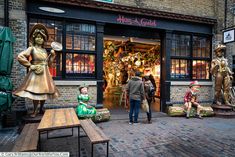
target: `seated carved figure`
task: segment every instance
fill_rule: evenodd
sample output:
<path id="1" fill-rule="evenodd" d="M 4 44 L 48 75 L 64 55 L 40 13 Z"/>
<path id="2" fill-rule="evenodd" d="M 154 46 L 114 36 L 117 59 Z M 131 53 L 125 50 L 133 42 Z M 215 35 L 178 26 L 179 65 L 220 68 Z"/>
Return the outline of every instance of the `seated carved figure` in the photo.
<path id="1" fill-rule="evenodd" d="M 191 107 L 193 106 L 197 108 L 197 112 L 196 117 L 200 119 L 202 119 L 201 114 L 200 116 L 201 109 L 202 111 L 202 106 L 199 104 L 197 100 L 199 88 L 200 86 L 198 82 L 199 81 L 194 81 L 192 82 L 191 82 L 189 86 L 190 90 L 186 92 L 185 96 L 184 97 L 185 106 L 187 111 L 186 118 L 189 118 Z"/>
<path id="2" fill-rule="evenodd" d="M 76 109 L 76 112 L 79 118 L 88 118 L 92 117 L 96 115 L 96 109 L 90 105 L 88 103 L 90 99 L 90 96 L 88 94 L 88 87 L 84 86 L 81 86 L 79 89 L 80 93 L 77 98 L 78 100 L 78 105 Z"/>

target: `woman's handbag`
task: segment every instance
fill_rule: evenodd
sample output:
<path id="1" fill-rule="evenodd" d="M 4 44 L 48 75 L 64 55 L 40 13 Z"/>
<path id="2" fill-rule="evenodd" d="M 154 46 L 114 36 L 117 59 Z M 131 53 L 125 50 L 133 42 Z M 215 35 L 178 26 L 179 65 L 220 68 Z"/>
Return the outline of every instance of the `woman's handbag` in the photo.
<path id="1" fill-rule="evenodd" d="M 144 99 L 141 105 L 143 110 L 143 111 L 148 112 L 149 112 L 149 106 L 147 100 L 148 99 Z"/>

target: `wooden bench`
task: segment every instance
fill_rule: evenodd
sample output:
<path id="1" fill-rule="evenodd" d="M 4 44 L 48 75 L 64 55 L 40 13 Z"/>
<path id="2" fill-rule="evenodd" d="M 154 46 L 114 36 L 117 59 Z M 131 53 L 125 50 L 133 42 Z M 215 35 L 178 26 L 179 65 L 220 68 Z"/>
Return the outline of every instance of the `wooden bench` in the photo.
<path id="1" fill-rule="evenodd" d="M 22 152 L 37 151 L 38 143 L 38 133 L 37 128 L 39 124 L 37 123 L 28 123 L 30 124 L 25 124 L 25 125 L 21 133 L 18 138 L 17 138 L 14 146 L 12 150 L 14 152 Z"/>
<path id="2" fill-rule="evenodd" d="M 93 148 L 94 144 L 103 143 L 107 143 L 107 157 L 108 157 L 109 151 L 109 140 L 110 140 L 103 132 L 91 119 L 87 119 L 83 120 L 80 120 L 80 121 L 82 128 L 91 142 L 91 156 L 93 157 Z"/>

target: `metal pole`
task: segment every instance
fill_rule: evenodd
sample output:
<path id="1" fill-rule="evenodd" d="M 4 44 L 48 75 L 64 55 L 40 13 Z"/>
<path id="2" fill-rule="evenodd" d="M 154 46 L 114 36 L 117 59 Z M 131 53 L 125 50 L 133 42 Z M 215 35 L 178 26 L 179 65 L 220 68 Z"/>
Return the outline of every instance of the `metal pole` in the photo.
<path id="1" fill-rule="evenodd" d="M 78 126 L 78 153 L 79 157 L 80 157 L 81 154 L 80 153 L 81 150 L 80 145 L 80 126 Z"/>
<path id="2" fill-rule="evenodd" d="M 107 143 L 107 157 L 109 156 L 109 140 Z"/>
<path id="3" fill-rule="evenodd" d="M 38 151 L 42 150 L 41 149 L 41 132 L 39 130 L 38 137 Z"/>
<path id="4" fill-rule="evenodd" d="M 9 1 L 8 0 L 4 0 L 4 24 L 7 28 L 9 25 Z"/>
<path id="5" fill-rule="evenodd" d="M 227 0 L 225 0 L 224 13 L 224 29 L 228 28 L 227 27 Z"/>

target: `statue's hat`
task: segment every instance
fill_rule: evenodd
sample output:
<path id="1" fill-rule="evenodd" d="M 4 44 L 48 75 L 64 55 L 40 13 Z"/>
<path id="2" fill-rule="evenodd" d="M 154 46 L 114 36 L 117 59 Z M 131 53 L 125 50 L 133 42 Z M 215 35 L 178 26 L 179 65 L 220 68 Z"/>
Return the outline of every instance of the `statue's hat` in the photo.
<path id="1" fill-rule="evenodd" d="M 194 86 L 202 87 L 201 86 L 198 82 L 199 81 L 192 81 L 189 85 L 190 88 Z"/>
<path id="2" fill-rule="evenodd" d="M 223 49 L 226 49 L 226 46 L 222 44 L 218 44 L 218 46 L 217 44 L 214 51 L 216 52 Z"/>
<path id="3" fill-rule="evenodd" d="M 46 42 L 48 39 L 48 32 L 46 28 L 43 24 L 39 23 L 38 23 L 36 24 L 32 27 L 32 28 L 30 32 L 29 38 L 31 39 L 29 40 L 33 42 L 34 34 L 35 33 L 37 32 L 41 34 L 41 36 L 42 34 Z"/>

